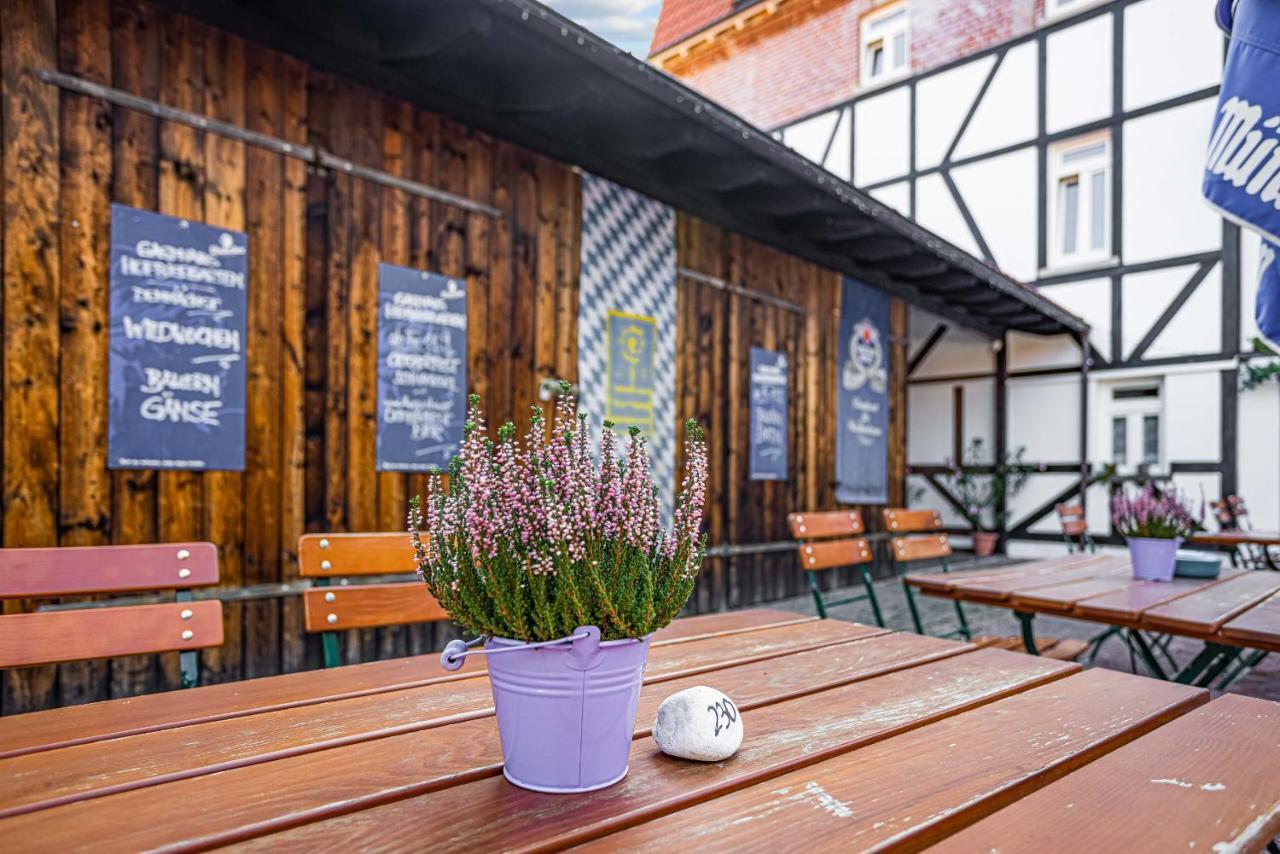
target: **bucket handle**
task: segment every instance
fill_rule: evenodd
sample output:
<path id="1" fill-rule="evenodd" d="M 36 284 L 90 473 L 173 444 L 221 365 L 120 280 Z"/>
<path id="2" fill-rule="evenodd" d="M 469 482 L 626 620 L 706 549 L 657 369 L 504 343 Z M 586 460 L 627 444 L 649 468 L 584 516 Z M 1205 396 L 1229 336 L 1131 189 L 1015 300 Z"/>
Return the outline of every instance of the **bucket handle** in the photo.
<path id="1" fill-rule="evenodd" d="M 440 658 L 441 667 L 447 671 L 456 671 L 462 667 L 467 655 L 492 655 L 509 652 L 540 648 L 583 640 L 594 639 L 597 643 L 589 645 L 593 648 L 583 652 L 588 655 L 599 645 L 599 629 L 593 626 L 580 627 L 573 635 L 551 640 L 493 649 L 473 649 L 491 636 L 483 635 L 470 641 L 454 640 L 447 644 Z M 629 638 L 629 642 L 641 642 L 636 638 Z"/>

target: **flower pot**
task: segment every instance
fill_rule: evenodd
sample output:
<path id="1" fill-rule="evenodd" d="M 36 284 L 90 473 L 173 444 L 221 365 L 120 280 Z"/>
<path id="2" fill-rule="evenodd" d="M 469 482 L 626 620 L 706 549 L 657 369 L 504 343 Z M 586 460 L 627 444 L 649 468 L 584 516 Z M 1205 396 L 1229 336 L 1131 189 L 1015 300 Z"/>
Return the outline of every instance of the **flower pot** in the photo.
<path id="1" fill-rule="evenodd" d="M 975 530 L 972 535 L 973 543 L 973 552 L 976 557 L 987 557 L 993 555 L 1000 536 L 996 532 L 978 531 Z"/>
<path id="2" fill-rule="evenodd" d="M 529 648 L 521 641 L 492 637 L 486 644 L 486 650 L 511 649 L 489 657 L 488 667 L 504 760 L 504 776 L 517 786 L 541 792 L 568 793 L 592 791 L 614 784 L 626 776 L 642 679 L 651 637 L 601 642 L 596 626 L 580 627 L 574 635 L 588 633 L 588 637 L 557 645 Z"/>
<path id="3" fill-rule="evenodd" d="M 1133 577 L 1137 579 L 1167 582 L 1173 579 L 1176 562 L 1177 550 L 1182 542 L 1181 538 L 1167 539 L 1141 538 L 1128 538 L 1127 541 L 1131 557 Z"/>

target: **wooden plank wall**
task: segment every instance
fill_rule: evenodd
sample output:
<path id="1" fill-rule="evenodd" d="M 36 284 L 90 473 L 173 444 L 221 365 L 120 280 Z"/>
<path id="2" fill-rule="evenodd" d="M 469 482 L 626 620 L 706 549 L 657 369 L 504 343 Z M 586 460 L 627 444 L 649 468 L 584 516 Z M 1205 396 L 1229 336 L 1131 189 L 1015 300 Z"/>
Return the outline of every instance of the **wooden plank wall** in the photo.
<path id="1" fill-rule="evenodd" d="M 542 377 L 576 379 L 580 185 L 573 170 L 190 19 L 157 11 L 144 0 L 0 0 L 0 51 L 3 190 L 0 401 L 0 545 L 11 547 L 209 539 L 218 544 L 224 586 L 268 584 L 297 578 L 295 544 L 303 531 L 400 529 L 408 496 L 423 489 L 423 477 L 374 472 L 376 265 L 381 260 L 466 278 L 470 289 L 469 382 L 484 397 L 491 420 L 524 419 Z M 682 280 L 679 285 L 678 414 L 708 424 L 714 458 L 709 520 L 713 543 L 784 540 L 786 511 L 833 506 L 832 484 L 837 276 L 682 215 L 678 230 L 680 264 L 805 304 L 804 317 Z M 246 471 L 197 473 L 107 470 L 106 393 L 110 211 L 112 201 L 249 232 L 251 279 L 247 345 L 248 405 Z M 345 158 L 491 204 L 503 213 L 491 219 L 350 176 L 311 169 L 301 160 L 53 88 L 33 75 L 48 67 L 294 142 L 316 144 Z M 227 603 L 224 646 L 202 654 L 202 681 L 217 682 L 319 666 L 318 641 L 304 636 L 297 598 Z M 176 687 L 176 654 L 9 671 L 0 688 L 0 714 Z M 752 343 L 785 350 L 793 357 L 792 462 L 794 481 L 751 484 L 746 473 L 748 351 Z M 802 591 L 803 580 L 790 555 L 710 561 L 690 610 L 740 606 Z M 439 649 L 447 625 L 349 633 L 345 652 L 354 661 Z M 900 501 L 904 422 L 898 405 L 891 448 Z M 898 336 L 905 337 L 905 308 L 894 304 Z M 897 377 L 903 377 L 901 347 L 893 348 Z"/>

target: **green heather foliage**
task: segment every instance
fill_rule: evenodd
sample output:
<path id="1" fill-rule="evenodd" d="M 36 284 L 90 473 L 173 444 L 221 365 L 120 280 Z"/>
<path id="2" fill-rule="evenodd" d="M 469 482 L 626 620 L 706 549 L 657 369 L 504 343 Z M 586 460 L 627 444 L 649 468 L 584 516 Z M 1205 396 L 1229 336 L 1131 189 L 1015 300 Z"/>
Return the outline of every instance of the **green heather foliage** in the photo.
<path id="1" fill-rule="evenodd" d="M 613 426 L 606 420 L 596 465 L 586 416 L 577 414 L 572 398 L 564 393 L 557 404 L 555 424 L 550 431 L 535 406 L 525 436 L 517 441 L 515 424 L 508 422 L 498 430 L 496 443 L 487 437 L 478 397 L 472 395 L 463 445 L 447 476 L 432 476 L 425 501 L 412 498 L 409 522 L 419 571 L 431 592 L 456 622 L 469 632 L 534 642 L 570 636 L 578 626 L 597 625 L 604 640 L 644 636 L 668 624 L 685 604 L 693 588 L 706 549 L 701 528 L 708 459 L 701 428 L 692 420 L 687 423 L 687 466 L 670 529 L 662 526 L 657 487 L 652 482 L 645 440 L 634 427 L 620 459 Z"/>

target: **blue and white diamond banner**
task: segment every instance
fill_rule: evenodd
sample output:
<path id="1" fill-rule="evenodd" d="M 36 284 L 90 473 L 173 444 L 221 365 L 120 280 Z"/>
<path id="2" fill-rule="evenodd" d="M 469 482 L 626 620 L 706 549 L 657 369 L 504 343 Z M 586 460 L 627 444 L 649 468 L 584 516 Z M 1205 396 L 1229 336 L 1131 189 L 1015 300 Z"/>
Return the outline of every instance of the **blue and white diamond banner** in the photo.
<path id="1" fill-rule="evenodd" d="M 659 487 L 663 505 L 670 514 L 674 498 L 676 297 L 675 214 L 673 208 L 594 175 L 583 174 L 583 195 L 579 319 L 579 406 L 596 427 L 611 413 L 619 428 L 638 425 L 649 437 L 653 476 Z"/>

